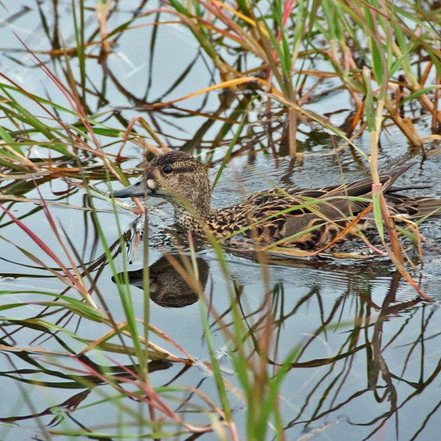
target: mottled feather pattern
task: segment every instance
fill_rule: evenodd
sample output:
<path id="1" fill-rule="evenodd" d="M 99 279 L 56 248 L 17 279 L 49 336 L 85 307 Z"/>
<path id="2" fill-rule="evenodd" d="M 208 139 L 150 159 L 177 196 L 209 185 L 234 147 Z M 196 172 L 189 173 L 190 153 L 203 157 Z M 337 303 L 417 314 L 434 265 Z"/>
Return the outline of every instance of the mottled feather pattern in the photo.
<path id="1" fill-rule="evenodd" d="M 150 196 L 166 198 L 174 206 L 175 218 L 180 229 L 204 237 L 208 231 L 220 239 L 229 239 L 237 233 L 246 240 L 251 240 L 261 243 L 274 243 L 283 242 L 283 246 L 293 246 L 307 250 L 320 248 L 336 238 L 339 232 L 346 227 L 351 220 L 369 206 L 372 193 L 372 182 L 369 177 L 346 185 L 339 185 L 315 189 L 273 189 L 253 194 L 234 206 L 216 210 L 211 209 L 211 190 L 206 170 L 194 157 L 181 152 L 173 152 L 158 156 L 147 166 L 146 173 L 151 186 Z M 434 198 L 413 198 L 398 194 L 392 187 L 397 178 L 414 164 L 408 164 L 380 175 L 383 191 L 392 213 L 405 216 L 411 219 L 417 219 L 433 213 L 441 208 L 441 200 Z M 371 218 L 366 218 L 357 224 L 358 230 L 370 229 L 374 224 Z M 123 197 L 138 195 L 125 190 Z"/>

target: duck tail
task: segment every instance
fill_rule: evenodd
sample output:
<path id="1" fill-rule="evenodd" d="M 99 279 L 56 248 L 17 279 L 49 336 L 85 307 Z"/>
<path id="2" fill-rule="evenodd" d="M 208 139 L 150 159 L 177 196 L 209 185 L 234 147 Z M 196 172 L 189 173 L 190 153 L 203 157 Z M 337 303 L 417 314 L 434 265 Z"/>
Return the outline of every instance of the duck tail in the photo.
<path id="1" fill-rule="evenodd" d="M 394 191 L 391 187 L 400 176 L 410 168 L 416 164 L 415 162 L 410 162 L 412 163 L 405 164 L 399 167 L 392 170 L 388 173 L 383 173 L 379 175 L 380 181 L 383 186 L 383 192 L 392 191 L 390 190 Z"/>
<path id="2" fill-rule="evenodd" d="M 327 196 L 339 196 L 343 194 L 351 196 L 363 196 L 370 197 L 372 189 L 372 179 L 370 177 L 354 182 L 344 186 L 337 187 L 328 192 Z M 380 183 L 382 184 L 384 193 L 396 191 L 391 188 L 397 179 L 406 171 L 416 163 L 409 163 L 394 169 L 389 172 L 383 173 L 379 175 Z"/>

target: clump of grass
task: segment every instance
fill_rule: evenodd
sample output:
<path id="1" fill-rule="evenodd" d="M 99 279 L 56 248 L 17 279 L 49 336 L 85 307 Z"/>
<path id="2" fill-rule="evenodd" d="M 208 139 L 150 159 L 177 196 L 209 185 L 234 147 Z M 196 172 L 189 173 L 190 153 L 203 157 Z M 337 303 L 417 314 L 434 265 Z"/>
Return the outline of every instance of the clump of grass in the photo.
<path id="1" fill-rule="evenodd" d="M 380 123 L 384 124 L 388 119 L 392 120 L 413 145 L 422 146 L 422 139 L 409 117 L 403 117 L 402 106 L 411 101 L 418 101 L 423 108 L 432 114 L 435 126 L 441 122 L 429 94 L 439 87 L 437 79 L 440 73 L 439 54 L 436 48 L 440 38 L 435 31 L 437 16 L 434 11 L 419 4 L 405 4 L 372 1 L 362 2 L 325 1 L 320 3 L 308 1 L 277 1 L 269 5 L 255 5 L 245 1 L 239 1 L 234 9 L 225 2 L 195 1 L 187 4 L 171 1 L 172 10 L 166 10 L 177 16 L 183 25 L 188 27 L 218 70 L 221 80 L 228 81 L 249 75 L 249 71 L 241 71 L 217 55 L 226 48 L 233 48 L 252 57 L 262 64 L 252 72 L 262 71 L 265 80 L 262 85 L 266 92 L 272 92 L 285 98 L 295 105 L 305 104 L 313 96 L 314 86 L 306 91 L 304 86 L 310 76 L 324 78 L 324 73 L 311 67 L 322 60 L 332 71 L 325 76 L 339 79 L 358 109 L 355 124 L 362 122 L 362 117 L 372 119 L 372 98 L 384 111 Z M 290 153 L 294 156 L 296 152 L 297 107 L 289 107 Z M 369 77 L 376 85 L 372 87 L 366 84 L 366 68 L 370 69 Z M 369 104 L 370 89 L 375 91 Z"/>

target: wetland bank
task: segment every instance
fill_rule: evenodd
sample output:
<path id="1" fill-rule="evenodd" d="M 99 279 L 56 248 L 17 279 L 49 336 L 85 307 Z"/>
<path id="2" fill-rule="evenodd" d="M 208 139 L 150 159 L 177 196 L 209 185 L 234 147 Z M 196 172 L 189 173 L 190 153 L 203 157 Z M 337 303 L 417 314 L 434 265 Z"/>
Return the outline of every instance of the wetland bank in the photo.
<path id="1" fill-rule="evenodd" d="M 233 2 L 203 1 L 179 2 L 55 1 L 2 3 L 0 104 L 1 302 L 0 383 L 5 399 L 0 400 L 0 439 L 180 439 L 283 440 L 336 439 L 437 440 L 439 415 L 440 262 L 441 220 L 432 217 L 421 223 L 386 227 L 387 215 L 377 186 L 371 213 L 380 231 L 364 240 L 348 240 L 315 256 L 224 248 L 216 242 L 200 245 L 175 230 L 171 206 L 158 199 L 147 201 L 147 216 L 143 201 L 128 202 L 111 198 L 111 193 L 140 177 L 145 161 L 168 149 L 188 152 L 207 167 L 213 187 L 213 208 L 229 207 L 251 193 L 272 188 L 315 188 L 354 182 L 411 162 L 416 163 L 396 183 L 411 197 L 429 196 L 441 198 L 438 95 L 440 72 L 439 6 L 436 2 L 316 1 Z M 185 246 L 175 247 L 176 236 Z"/>

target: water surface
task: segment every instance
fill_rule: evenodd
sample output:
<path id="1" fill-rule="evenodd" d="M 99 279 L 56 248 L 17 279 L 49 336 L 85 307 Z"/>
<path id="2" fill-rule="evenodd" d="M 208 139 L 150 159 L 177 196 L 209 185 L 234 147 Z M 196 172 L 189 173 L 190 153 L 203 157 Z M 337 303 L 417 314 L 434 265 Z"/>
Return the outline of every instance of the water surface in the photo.
<path id="1" fill-rule="evenodd" d="M 285 377 L 279 402 L 288 440 L 335 439 L 437 440 L 439 430 L 440 310 L 440 221 L 430 220 L 421 230 L 426 239 L 423 270 L 420 261 L 413 274 L 423 290 L 435 299 L 433 305 L 419 302 L 412 287 L 398 277 L 388 259 L 342 260 L 325 257 L 306 260 L 278 259 L 263 266 L 247 255 L 227 251 L 228 277 L 221 270 L 217 254 L 207 245 L 196 252 L 201 281 L 211 309 L 207 318 L 225 378 L 232 384 L 228 394 L 241 437 L 245 432 L 246 404 L 233 386 L 240 387 L 231 360 L 233 348 L 226 332 L 233 327 L 232 311 L 235 307 L 246 330 L 242 340 L 257 350 L 266 316 L 272 314 L 273 328 L 267 367 L 270 376 L 276 373 L 286 356 L 296 347 L 301 353 Z M 118 432 L 118 422 L 123 423 L 125 436 L 150 433 L 147 411 L 131 398 L 109 400 L 118 394 L 107 384 L 93 380 L 93 367 L 110 366 L 116 370 L 137 362 L 129 354 L 93 350 L 83 359 L 77 355 L 85 347 L 75 337 L 57 329 L 57 325 L 89 340 L 99 339 L 110 329 L 99 322 L 85 321 L 63 308 L 46 310 L 38 291 L 60 294 L 66 286 L 50 271 L 59 267 L 23 229 L 3 214 L 0 245 L 2 305 L 0 375 L 0 387 L 7 399 L 0 400 L 0 440 L 70 439 L 59 432 L 92 431 L 109 434 L 109 440 Z M 99 47 L 86 59 L 87 87 L 81 88 L 91 116 L 122 132 L 133 117 L 141 115 L 149 120 L 169 147 L 184 147 L 205 161 L 212 160 L 211 177 L 215 176 L 233 133 L 220 137 L 224 121 L 206 119 L 217 112 L 231 118 L 231 109 L 223 109 L 219 93 L 199 96 L 173 108 L 146 111 L 147 104 L 179 97 L 212 83 L 212 75 L 189 32 L 173 24 L 159 31 L 153 62 L 149 53 L 154 18 L 118 4 L 108 20 L 109 29 L 133 19 L 132 30 L 122 33 L 104 66 L 98 62 Z M 117 209 L 119 227 L 110 201 L 88 196 L 84 188 L 73 187 L 64 177 L 39 182 L 38 192 L 31 180 L 2 178 L 1 193 L 40 200 L 40 193 L 50 204 L 50 211 L 68 248 L 75 248 L 75 261 L 90 272 L 89 286 L 95 286 L 116 323 L 126 319 L 111 267 L 107 264 L 96 221 L 91 213 L 92 201 L 107 244 L 112 245 L 117 273 L 126 267 L 132 276 L 132 297 L 138 317 L 143 318 L 144 292 L 136 284 L 144 263 L 142 240 L 138 248 L 132 231 L 121 244 L 118 238 L 133 227 L 137 217 L 127 210 Z M 368 168 L 347 148 L 338 157 L 330 154 L 331 137 L 315 124 L 301 123 L 299 137 L 306 156 L 300 164 L 270 153 L 267 121 L 262 121 L 262 106 L 251 107 L 247 129 L 214 191 L 213 206 L 228 206 L 249 193 L 276 185 L 314 188 L 368 176 Z M 201 363 L 188 368 L 181 363 L 157 361 L 150 365 L 152 385 L 197 388 L 219 405 L 215 382 L 203 363 L 210 359 L 202 325 L 200 304 L 166 262 L 166 255 L 177 252 L 171 244 L 172 208 L 159 201 L 149 201 L 148 257 L 152 279 L 150 321 Z M 71 2 L 16 3 L 3 9 L 7 24 L 0 29 L 4 45 L 1 55 L 2 72 L 30 91 L 66 105 L 59 90 L 37 66 L 13 31 L 62 79 L 67 60 L 46 53 L 57 46 L 52 32 L 57 28 L 69 48 L 75 44 Z M 70 266 L 41 206 L 30 201 L 6 203 L 9 210 Z M 422 162 L 415 156 L 415 164 L 397 185 L 429 184 L 430 188 L 411 192 L 441 197 L 439 155 Z M 209 422 L 207 402 L 187 390 L 165 400 L 185 419 L 201 426 Z M 416 154 L 395 128 L 383 132 L 380 168 L 387 169 Z M 335 91 L 308 105 L 310 110 L 329 115 L 334 124 L 342 124 L 352 105 L 343 91 Z M 130 142 L 125 146 L 123 168 L 129 171 L 142 162 L 142 148 Z M 117 153 L 123 141 L 100 135 L 99 139 L 109 153 Z M 93 41 L 96 24 L 92 7 L 85 16 L 86 34 Z M 108 192 L 108 179 L 98 176 L 90 182 L 96 190 Z M 284 117 L 275 117 L 271 122 L 276 140 L 283 130 Z M 177 354 L 175 346 L 152 334 L 150 340 Z M 34 145 L 29 157 L 48 158 L 49 151 Z M 423 116 L 417 124 L 421 134 L 430 134 L 429 120 Z M 357 147 L 366 152 L 370 149 L 367 135 L 357 139 Z M 68 61 L 79 82 L 80 68 L 76 57 Z M 85 164 L 101 169 L 100 161 L 93 157 Z M 177 77 L 189 67 L 188 75 L 176 86 Z M 29 111 L 38 114 L 42 111 L 30 101 Z M 320 86 L 325 90 L 333 87 L 332 80 Z M 210 432 L 199 439 L 214 440 Z M 362 245 L 354 243 L 354 251 L 360 252 Z M 1 124 L 11 129 L 10 122 L 4 119 Z M 187 434 L 175 439 L 195 439 Z M 109 183 L 114 188 L 120 188 L 120 182 Z M 50 330 L 38 320 L 53 325 Z M 104 308 L 100 298 L 93 299 Z"/>

